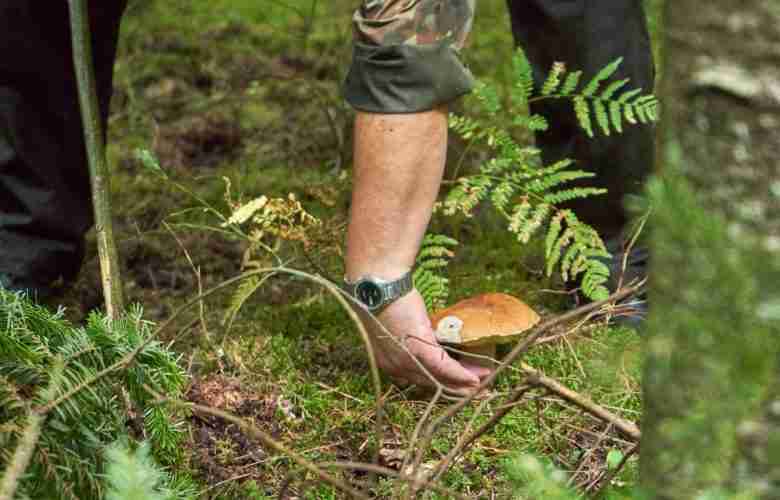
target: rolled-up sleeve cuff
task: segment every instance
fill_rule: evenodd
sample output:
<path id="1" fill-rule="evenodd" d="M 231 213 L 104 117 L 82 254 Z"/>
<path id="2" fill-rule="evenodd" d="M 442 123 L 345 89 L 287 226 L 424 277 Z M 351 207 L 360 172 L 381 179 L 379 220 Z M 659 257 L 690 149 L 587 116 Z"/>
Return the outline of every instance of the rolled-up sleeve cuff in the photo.
<path id="1" fill-rule="evenodd" d="M 344 85 L 344 98 L 356 109 L 367 112 L 394 114 L 428 111 L 450 102 L 471 91 L 474 85 L 474 79 L 471 73 L 459 60 L 457 51 L 448 43 L 429 45 L 418 45 L 404 44 L 381 46 L 370 45 L 357 42 L 354 46 L 352 63 Z"/>

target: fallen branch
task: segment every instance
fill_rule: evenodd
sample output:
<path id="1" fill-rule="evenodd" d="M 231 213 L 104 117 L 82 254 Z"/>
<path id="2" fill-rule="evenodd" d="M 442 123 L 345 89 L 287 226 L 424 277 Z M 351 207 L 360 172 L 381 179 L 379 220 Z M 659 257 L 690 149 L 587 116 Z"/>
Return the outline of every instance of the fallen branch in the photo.
<path id="1" fill-rule="evenodd" d="M 545 388 L 562 399 L 576 406 L 587 413 L 603 421 L 613 425 L 617 429 L 632 439 L 636 442 L 640 441 L 641 437 L 641 432 L 638 427 L 634 423 L 620 417 L 594 402 L 588 398 L 566 387 L 556 380 L 543 374 L 539 371 L 524 363 L 521 363 L 521 370 L 535 381 L 534 383 Z"/>

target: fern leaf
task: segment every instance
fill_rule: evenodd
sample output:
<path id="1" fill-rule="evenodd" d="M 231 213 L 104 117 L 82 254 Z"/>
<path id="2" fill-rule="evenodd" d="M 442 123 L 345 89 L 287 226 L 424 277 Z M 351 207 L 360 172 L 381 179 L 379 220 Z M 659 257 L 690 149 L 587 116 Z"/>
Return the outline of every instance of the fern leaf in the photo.
<path id="1" fill-rule="evenodd" d="M 491 116 L 499 112 L 501 108 L 500 100 L 497 91 L 493 86 L 480 82 L 478 82 L 474 90 L 474 94 L 475 96 L 481 104 L 484 110 Z"/>
<path id="2" fill-rule="evenodd" d="M 620 80 L 617 80 L 608 85 L 599 97 L 599 99 L 603 101 L 607 101 L 611 100 L 615 93 L 626 85 L 630 80 L 628 79 L 624 79 Z"/>
<path id="3" fill-rule="evenodd" d="M 580 79 L 582 75 L 582 71 L 576 71 L 568 74 L 560 91 L 559 96 L 564 97 L 570 96 L 574 91 L 579 83 Z"/>
<path id="4" fill-rule="evenodd" d="M 563 213 L 559 213 L 554 216 L 551 219 L 545 241 L 545 254 L 548 260 L 553 250 L 553 247 L 558 240 L 559 237 L 562 230 Z"/>
<path id="5" fill-rule="evenodd" d="M 449 260 L 445 258 L 429 258 L 422 261 L 417 264 L 418 267 L 424 269 L 432 270 L 446 267 L 449 263 Z"/>
<path id="6" fill-rule="evenodd" d="M 578 199 L 605 194 L 607 190 L 603 188 L 583 187 L 581 188 L 573 188 L 562 190 L 556 192 L 546 193 L 543 198 L 546 203 L 555 204 L 559 204 Z"/>
<path id="7" fill-rule="evenodd" d="M 539 132 L 548 130 L 549 124 L 546 118 L 537 114 L 533 114 L 531 115 L 518 115 L 513 118 L 513 125 L 524 128 L 532 132 Z"/>
<path id="8" fill-rule="evenodd" d="M 545 175 L 552 174 L 565 169 L 574 164 L 574 161 L 568 158 L 560 160 L 549 166 L 543 168 L 539 170 L 541 175 Z"/>
<path id="9" fill-rule="evenodd" d="M 446 268 L 454 254 L 451 248 L 459 244 L 456 240 L 446 235 L 429 233 L 424 236 L 420 251 L 416 260 L 416 268 L 413 274 L 413 280 L 415 287 L 422 296 L 427 308 L 435 308 L 443 306 L 449 294 L 449 280 L 435 271 Z"/>
<path id="10" fill-rule="evenodd" d="M 570 274 L 572 264 L 579 253 L 581 249 L 578 245 L 570 245 L 567 249 L 562 258 L 560 268 L 562 277 L 564 281 L 569 281 L 570 278 L 574 278 Z"/>
<path id="11" fill-rule="evenodd" d="M 555 266 L 557 265 L 560 260 L 564 248 L 566 248 L 571 242 L 574 237 L 575 231 L 570 228 L 566 228 L 557 240 L 553 244 L 551 248 L 550 254 L 547 258 L 546 275 L 551 276 Z"/>
<path id="12" fill-rule="evenodd" d="M 532 67 L 524 51 L 518 47 L 512 59 L 513 71 L 514 69 L 515 83 L 514 90 L 511 95 L 514 104 L 524 106 L 528 101 L 533 91 L 534 86 L 533 73 Z"/>
<path id="13" fill-rule="evenodd" d="M 532 212 L 530 217 L 517 233 L 517 239 L 523 243 L 527 243 L 533 235 L 542 225 L 549 214 L 551 207 L 545 203 L 541 203 L 536 206 Z"/>
<path id="14" fill-rule="evenodd" d="M 580 127 L 586 132 L 589 137 L 593 138 L 594 136 L 590 114 L 590 111 L 587 102 L 583 96 L 575 96 L 573 100 L 574 110 Z"/>
<path id="15" fill-rule="evenodd" d="M 590 81 L 586 86 L 582 93 L 585 96 L 591 97 L 597 92 L 600 86 L 601 82 L 611 77 L 615 73 L 622 62 L 623 58 L 620 57 L 607 65 L 598 72 Z"/>
<path id="16" fill-rule="evenodd" d="M 640 123 L 645 124 L 649 122 L 649 118 L 645 112 L 645 108 L 642 106 L 634 106 L 636 113 Z"/>
<path id="17" fill-rule="evenodd" d="M 641 93 L 642 89 L 641 88 L 637 88 L 637 89 L 630 90 L 625 92 L 618 98 L 618 102 L 622 104 L 625 104 L 630 100 L 636 96 Z"/>
<path id="18" fill-rule="evenodd" d="M 628 104 L 624 106 L 623 110 L 625 119 L 630 123 L 630 124 L 635 125 L 637 124 L 637 120 L 635 116 L 633 106 L 629 104 Z"/>
<path id="19" fill-rule="evenodd" d="M 552 67 L 542 87 L 541 94 L 543 96 L 549 96 L 555 92 L 561 83 L 561 77 L 566 71 L 564 63 L 559 62 L 555 62 Z"/>
<path id="20" fill-rule="evenodd" d="M 610 120 L 613 127 L 617 133 L 623 133 L 622 122 L 623 117 L 621 109 L 621 104 L 616 101 L 610 101 L 609 106 Z"/>
<path id="21" fill-rule="evenodd" d="M 525 182 L 522 186 L 523 190 L 530 193 L 544 193 L 555 187 L 570 181 L 586 178 L 591 178 L 595 176 L 592 172 L 588 172 L 580 170 L 565 170 L 557 173 L 547 175 Z"/>
<path id="22" fill-rule="evenodd" d="M 611 132 L 610 127 L 610 122 L 605 105 L 601 100 L 594 100 L 593 103 L 593 107 L 597 122 L 600 127 L 605 135 L 609 136 Z"/>
<path id="23" fill-rule="evenodd" d="M 509 221 L 508 230 L 514 234 L 519 233 L 521 229 L 526 223 L 531 211 L 532 205 L 525 198 L 521 203 L 515 206 L 509 217 Z"/>
<path id="24" fill-rule="evenodd" d="M 515 194 L 516 186 L 510 182 L 502 182 L 491 192 L 491 200 L 496 209 L 502 214 L 506 214 L 506 208 L 512 196 Z"/>

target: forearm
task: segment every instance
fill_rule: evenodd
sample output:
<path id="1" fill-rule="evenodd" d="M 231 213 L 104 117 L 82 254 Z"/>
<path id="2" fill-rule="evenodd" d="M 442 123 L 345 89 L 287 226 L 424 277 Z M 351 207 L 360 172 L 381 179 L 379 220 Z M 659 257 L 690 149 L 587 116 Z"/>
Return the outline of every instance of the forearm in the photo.
<path id="1" fill-rule="evenodd" d="M 441 180 L 445 163 L 447 136 L 447 107 L 440 107 L 432 111 L 410 114 L 378 114 L 358 113 L 355 129 L 355 155 L 354 180 L 350 220 L 347 242 L 347 277 L 351 280 L 369 274 L 388 279 L 397 278 L 413 265 L 428 224 Z"/>

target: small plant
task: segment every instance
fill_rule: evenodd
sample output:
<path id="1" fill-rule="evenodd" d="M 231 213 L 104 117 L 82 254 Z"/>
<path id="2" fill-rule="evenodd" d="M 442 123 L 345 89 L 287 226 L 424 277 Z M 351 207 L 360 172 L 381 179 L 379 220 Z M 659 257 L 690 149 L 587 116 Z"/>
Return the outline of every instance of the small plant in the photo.
<path id="1" fill-rule="evenodd" d="M 19 486 L 19 492 L 31 498 L 97 498 L 103 495 L 103 469 L 102 452 L 110 444 L 128 435 L 128 427 L 136 426 L 136 432 L 147 437 L 156 456 L 168 463 L 175 462 L 180 456 L 181 431 L 168 411 L 157 405 L 152 405 L 143 385 L 147 384 L 166 394 L 176 395 L 181 392 L 185 377 L 173 354 L 157 342 L 150 342 L 138 355 L 134 364 L 120 374 L 121 384 L 112 376 L 105 377 L 61 402 L 46 418 L 30 465 Z M 50 383 L 54 366 L 62 365 L 55 392 L 50 399 L 57 399 L 82 384 L 141 344 L 152 334 L 152 324 L 142 319 L 141 307 L 136 307 L 115 322 L 98 313 L 92 313 L 84 327 L 73 327 L 61 315 L 34 304 L 22 295 L 0 289 L 0 469 L 5 468 L 19 441 L 28 416 L 33 408 L 46 403 L 35 395 Z"/>
<path id="2" fill-rule="evenodd" d="M 188 483 L 178 482 L 165 471 L 161 470 L 150 455 L 150 448 L 148 443 L 141 443 L 134 451 L 125 443 L 118 442 L 107 449 L 105 453 L 107 461 L 105 480 L 107 484 L 105 500 L 173 500 L 181 498 L 197 498 L 196 491 Z"/>
<path id="3" fill-rule="evenodd" d="M 507 220 L 507 228 L 522 243 L 527 243 L 544 228 L 546 271 L 549 276 L 557 268 L 565 282 L 581 277 L 582 292 L 588 297 L 599 300 L 607 297 L 608 291 L 604 285 L 610 273 L 604 262 L 610 255 L 597 231 L 579 219 L 572 210 L 560 206 L 566 202 L 606 193 L 605 189 L 594 187 L 565 187 L 572 181 L 594 177 L 593 173 L 572 168 L 573 160 L 563 160 L 551 165 L 542 165 L 538 148 L 520 145 L 508 130 L 492 123 L 511 123 L 515 126 L 533 132 L 548 130 L 549 124 L 543 116 L 524 112 L 529 103 L 544 99 L 566 99 L 571 101 L 580 126 L 591 137 L 595 136 L 594 121 L 605 135 L 622 132 L 624 124 L 649 123 L 657 119 L 657 101 L 654 96 L 641 94 L 641 89 L 623 90 L 629 80 L 617 80 L 602 88 L 602 84 L 613 75 L 621 62 L 620 58 L 603 68 L 584 86 L 580 86 L 581 72 L 568 72 L 563 64 L 556 62 L 536 96 L 531 67 L 522 50 L 518 50 L 513 59 L 516 81 L 509 94 L 511 106 L 508 110 L 502 105 L 495 87 L 484 83 L 478 85 L 474 94 L 478 107 L 490 120 L 468 116 L 450 116 L 450 127 L 472 144 L 482 144 L 495 152 L 495 156 L 482 164 L 476 174 L 460 177 L 438 208 L 446 215 L 463 214 L 470 218 L 476 207 L 486 199 Z M 506 120 L 496 118 L 503 114 L 509 114 Z"/>
<path id="4" fill-rule="evenodd" d="M 445 235 L 439 234 L 426 234 L 422 242 L 420 251 L 417 256 L 413 279 L 415 286 L 424 299 L 426 306 L 429 310 L 443 308 L 449 295 L 449 280 L 439 272 L 448 266 L 450 260 L 454 255 L 452 248 L 458 245 L 457 241 Z"/>

